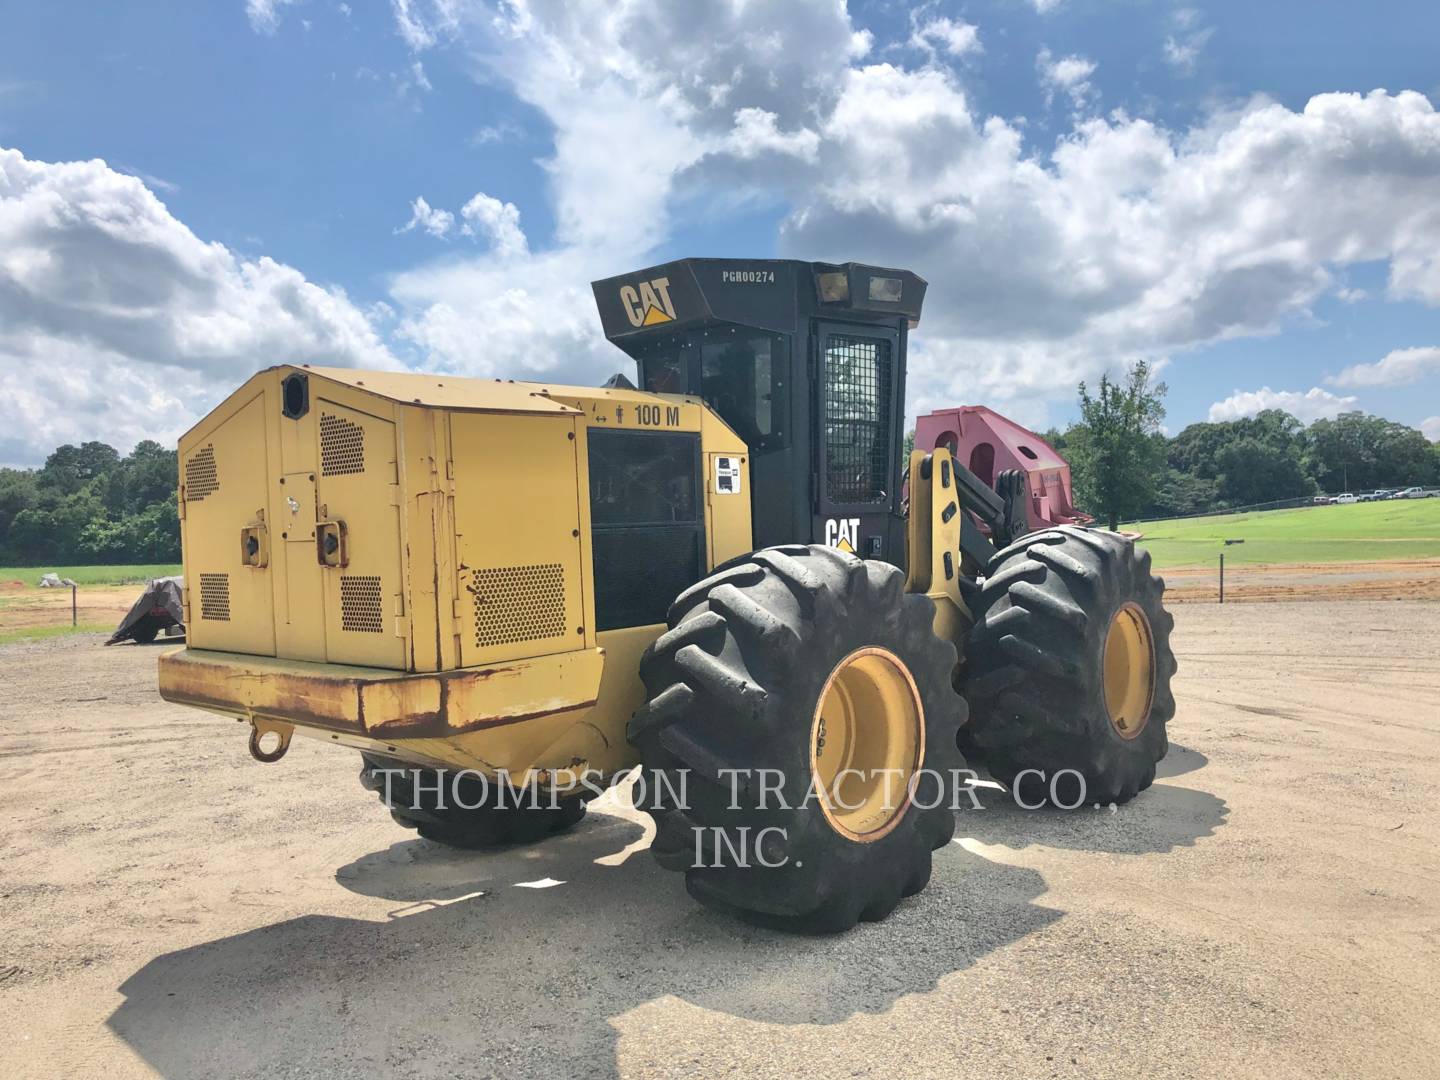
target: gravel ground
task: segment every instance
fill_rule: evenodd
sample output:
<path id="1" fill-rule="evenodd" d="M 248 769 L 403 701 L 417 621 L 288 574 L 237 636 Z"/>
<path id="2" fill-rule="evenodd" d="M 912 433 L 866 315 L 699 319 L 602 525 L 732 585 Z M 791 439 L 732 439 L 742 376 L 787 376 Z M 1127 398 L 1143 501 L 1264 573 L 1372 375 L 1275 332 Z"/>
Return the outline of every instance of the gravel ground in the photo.
<path id="1" fill-rule="evenodd" d="M 1175 637 L 1181 663 L 1171 750 L 1155 788 L 1119 811 L 1023 813 L 990 788 L 982 811 L 962 812 L 956 842 L 938 854 L 931 887 L 885 921 L 836 938 L 790 938 L 703 911 L 646 855 L 643 819 L 609 795 L 577 831 L 548 843 L 484 856 L 446 851 L 399 829 L 355 780 L 355 755 L 299 739 L 284 762 L 263 767 L 245 754 L 242 725 L 161 703 L 153 692 L 156 646 L 103 649 L 92 635 L 0 649 L 0 809 L 3 813 L 0 1076 L 817 1076 L 1387 1076 L 1437 1075 L 1440 1029 L 1433 988 L 1440 973 L 1440 657 L 1440 603 L 1313 602 L 1181 607 Z"/>

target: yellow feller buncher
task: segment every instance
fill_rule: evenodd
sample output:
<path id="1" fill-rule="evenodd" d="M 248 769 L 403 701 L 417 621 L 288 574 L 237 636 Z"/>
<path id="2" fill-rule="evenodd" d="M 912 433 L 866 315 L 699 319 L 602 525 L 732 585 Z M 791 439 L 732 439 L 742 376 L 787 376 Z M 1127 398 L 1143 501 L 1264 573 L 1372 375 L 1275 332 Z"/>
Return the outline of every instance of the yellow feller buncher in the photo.
<path id="1" fill-rule="evenodd" d="M 1048 792 L 1063 804 L 1124 802 L 1151 783 L 1172 713 L 1170 626 L 1147 555 L 1116 534 L 1065 527 L 1019 536 L 1026 514 L 955 463 L 945 449 L 902 457 L 907 335 L 919 319 L 926 283 L 910 272 L 853 264 L 701 259 L 678 261 L 593 284 L 606 336 L 638 362 L 638 387 L 621 374 L 599 388 L 283 365 L 256 374 L 179 441 L 187 645 L 159 662 L 163 697 L 244 721 L 256 758 L 278 760 L 296 733 L 362 752 L 362 781 L 386 801 L 395 820 L 431 840 L 468 848 L 535 840 L 577 823 L 590 797 L 640 765 L 637 800 L 657 823 L 652 852 L 701 902 L 777 926 L 832 931 L 882 917 L 928 882 L 932 851 L 951 839 L 963 748 L 1018 791 Z"/>

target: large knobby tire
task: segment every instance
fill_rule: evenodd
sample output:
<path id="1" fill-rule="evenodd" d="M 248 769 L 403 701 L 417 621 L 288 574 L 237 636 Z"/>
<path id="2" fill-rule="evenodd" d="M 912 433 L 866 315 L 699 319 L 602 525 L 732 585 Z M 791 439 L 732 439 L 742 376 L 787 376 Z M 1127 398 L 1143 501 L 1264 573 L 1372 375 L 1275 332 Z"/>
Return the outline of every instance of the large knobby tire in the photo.
<path id="1" fill-rule="evenodd" d="M 1150 573 L 1150 554 L 1118 534 L 1066 526 L 1026 535 L 990 559 L 973 611 L 975 622 L 968 640 L 965 693 L 973 714 L 963 744 L 1031 806 L 1051 797 L 1057 805 L 1124 803 L 1149 786 L 1168 747 L 1166 727 L 1175 710 L 1170 681 L 1177 667 L 1169 641 L 1174 619 L 1162 608 L 1163 581 Z M 1107 660 L 1112 684 L 1107 692 Z"/>
<path id="2" fill-rule="evenodd" d="M 953 789 L 963 762 L 955 741 L 967 709 L 952 685 L 957 651 L 933 633 L 934 604 L 924 596 L 905 595 L 899 569 L 818 545 L 764 549 L 725 565 L 677 598 L 668 613 L 669 630 L 648 648 L 640 664 L 648 700 L 630 721 L 628 733 L 644 766 L 637 800 L 657 823 L 652 852 L 663 867 L 684 873 L 688 892 L 702 903 L 770 926 L 813 932 L 835 932 L 888 915 L 902 898 L 919 892 L 929 881 L 932 853 L 954 834 Z M 865 784 L 873 761 L 905 762 L 903 781 L 893 772 L 890 792 Z M 838 777 L 832 804 L 816 795 Z M 812 768 L 826 779 L 812 790 Z"/>
<path id="3" fill-rule="evenodd" d="M 361 784 L 378 795 L 398 824 L 417 831 L 423 838 L 457 848 L 474 849 L 533 842 L 571 828 L 583 818 L 587 807 L 579 795 L 553 799 L 542 793 L 532 801 L 530 793 L 507 790 L 504 800 L 498 798 L 496 784 L 483 785 L 475 777 L 444 775 L 442 794 L 437 795 L 437 775 L 433 770 L 419 769 L 419 799 L 416 798 L 416 766 L 397 760 L 362 752 Z M 388 772 L 389 794 L 386 799 Z"/>

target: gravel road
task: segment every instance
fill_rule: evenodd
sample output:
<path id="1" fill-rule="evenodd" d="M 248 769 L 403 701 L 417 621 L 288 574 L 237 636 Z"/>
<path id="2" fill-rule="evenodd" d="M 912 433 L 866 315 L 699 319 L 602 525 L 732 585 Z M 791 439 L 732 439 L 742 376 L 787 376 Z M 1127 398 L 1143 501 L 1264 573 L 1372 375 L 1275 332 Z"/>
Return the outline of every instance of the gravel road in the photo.
<path id="1" fill-rule="evenodd" d="M 153 687 L 157 647 L 100 648 L 98 635 L 0 648 L 0 911 L 0 1076 L 547 1076 L 1128 1076 L 1339 1077 L 1435 1075 L 1440 1054 L 1440 769 L 1440 603 L 1311 602 L 1184 606 L 1177 610 L 1178 711 L 1160 781 L 1135 802 L 1116 811 L 1023 812 L 990 787 L 937 860 L 931 887 L 885 921 L 836 938 L 789 937 L 703 911 L 647 856 L 644 819 L 609 795 L 572 835 L 491 855 L 453 853 L 400 830 L 356 781 L 356 756 L 299 738 L 283 763 L 260 766 L 246 755 L 242 725 L 159 702 Z"/>

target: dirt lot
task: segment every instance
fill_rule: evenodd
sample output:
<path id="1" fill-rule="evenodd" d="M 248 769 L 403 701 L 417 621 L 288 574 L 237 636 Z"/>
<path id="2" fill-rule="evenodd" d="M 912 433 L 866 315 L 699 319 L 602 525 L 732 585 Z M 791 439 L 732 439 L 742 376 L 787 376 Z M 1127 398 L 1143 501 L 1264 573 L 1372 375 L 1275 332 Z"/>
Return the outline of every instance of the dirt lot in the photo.
<path id="1" fill-rule="evenodd" d="M 1257 566 L 1228 564 L 1225 573 L 1225 602 L 1292 600 L 1440 600 L 1440 559 L 1284 564 Z M 1166 603 L 1216 602 L 1218 598 L 1218 565 L 1167 569 L 1160 571 L 1167 584 Z"/>
<path id="2" fill-rule="evenodd" d="M 752 1076 L 1435 1076 L 1440 1034 L 1433 989 L 1440 974 L 1440 603 L 1187 605 L 1178 612 L 1179 713 L 1160 782 L 1119 811 L 1025 813 L 991 790 L 984 810 L 962 813 L 957 841 L 938 855 L 932 886 L 886 921 L 836 938 L 794 938 L 749 928 L 692 905 L 676 877 L 653 866 L 637 816 L 612 802 L 563 839 L 489 856 L 450 853 L 398 829 L 356 782 L 353 755 L 301 740 L 280 765 L 260 766 L 246 757 L 240 725 L 158 703 L 152 688 L 156 647 L 99 648 L 94 635 L 0 649 L 0 889 L 5 931 L 0 937 L 0 1076 Z"/>
<path id="3" fill-rule="evenodd" d="M 72 597 L 70 588 L 40 589 L 19 581 L 0 581 L 0 634 L 44 627 L 70 626 L 72 618 Z M 81 586 L 77 591 L 74 598 L 76 620 L 82 626 L 114 628 L 143 592 L 142 584 Z"/>

